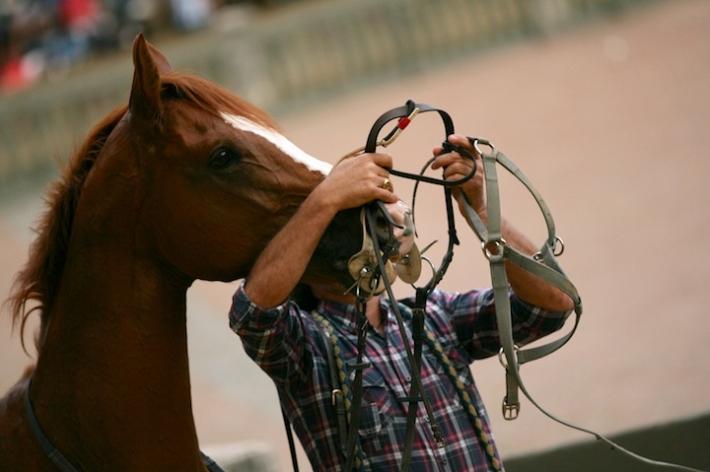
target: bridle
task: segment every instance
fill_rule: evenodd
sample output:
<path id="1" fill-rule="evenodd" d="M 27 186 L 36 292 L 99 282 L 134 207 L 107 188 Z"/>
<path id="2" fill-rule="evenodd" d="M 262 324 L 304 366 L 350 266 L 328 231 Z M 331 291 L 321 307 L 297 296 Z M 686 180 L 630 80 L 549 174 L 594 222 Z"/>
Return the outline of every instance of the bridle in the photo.
<path id="1" fill-rule="evenodd" d="M 561 420 L 544 409 L 531 397 L 520 376 L 520 366 L 553 353 L 566 344 L 576 332 L 582 312 L 582 303 L 578 291 L 556 260 L 564 251 L 564 243 L 557 233 L 552 215 L 540 194 L 517 166 L 486 139 L 468 137 L 469 142 L 481 157 L 484 172 L 487 209 L 487 223 L 483 222 L 462 193 L 462 202 L 465 220 L 481 242 L 482 252 L 489 263 L 496 310 L 496 317 L 501 347 L 499 358 L 505 370 L 506 392 L 502 404 L 502 415 L 507 420 L 516 420 L 520 409 L 518 390 L 522 392 L 534 406 L 551 419 L 565 426 L 591 435 L 620 452 L 647 465 L 687 471 L 701 472 L 693 468 L 649 459 L 627 450 L 599 433 Z M 387 111 L 376 120 L 369 132 L 365 146 L 348 154 L 344 158 L 354 157 L 362 153 L 374 153 L 378 146 L 388 147 L 419 113 L 435 112 L 441 117 L 446 137 L 442 145 L 444 152 L 455 151 L 473 164 L 470 173 L 461 179 L 449 181 L 423 175 L 434 158 L 425 163 L 419 175 L 390 168 L 390 174 L 415 181 L 412 205 L 414 211 L 417 188 L 421 182 L 443 187 L 448 227 L 448 244 L 441 263 L 427 283 L 415 288 L 415 300 L 412 306 L 412 346 L 407 337 L 403 318 L 394 295 L 386 264 L 397 247 L 392 230 L 396 225 L 381 202 L 374 202 L 363 207 L 363 232 L 371 239 L 375 262 L 360 269 L 365 285 L 356 280 L 354 286 L 358 318 L 357 361 L 351 367 L 355 372 L 352 388 L 352 405 L 346 444 L 346 472 L 352 471 L 358 462 L 358 428 L 363 389 L 363 369 L 370 365 L 362 362 L 368 325 L 365 313 L 365 304 L 368 297 L 384 288 L 400 331 L 411 372 L 411 385 L 406 399 L 409 403 L 401 470 L 409 472 L 418 404 L 423 402 L 436 442 L 444 442 L 428 400 L 423 394 L 420 372 L 423 339 L 427 337 L 424 327 L 426 300 L 444 276 L 453 258 L 453 249 L 459 242 L 456 232 L 451 188 L 472 179 L 478 170 L 474 156 L 464 148 L 448 142 L 448 137 L 454 133 L 454 124 L 449 114 L 443 110 L 409 100 L 405 105 Z M 522 349 L 514 344 L 508 281 L 505 269 L 506 261 L 540 278 L 568 295 L 574 303 L 575 320 L 573 328 L 559 339 L 534 348 Z M 541 212 L 547 228 L 547 237 L 539 251 L 530 257 L 507 244 L 502 234 L 502 221 L 497 170 L 499 164 L 524 185 L 536 202 Z M 377 216 L 389 221 L 389 234 L 382 245 L 378 241 Z M 494 470 L 501 471 L 503 467 L 491 447 L 485 447 L 489 462 Z M 398 123 L 380 140 L 379 133 L 393 119 Z M 299 469 L 292 451 L 294 470 Z M 290 428 L 287 421 L 287 431 L 292 444 Z"/>
<path id="2" fill-rule="evenodd" d="M 476 159 L 466 148 L 450 144 L 446 138 L 455 131 L 453 121 L 446 111 L 423 104 L 418 104 L 410 100 L 404 106 L 395 108 L 381 115 L 373 124 L 364 147 L 351 153 L 346 157 L 354 157 L 362 152 L 373 153 L 378 146 L 389 146 L 419 113 L 435 112 L 441 118 L 445 134 L 445 139 L 442 145 L 445 152 L 455 151 L 472 163 L 470 174 L 456 180 L 444 180 L 423 175 L 433 159 L 429 160 L 418 175 L 390 168 L 389 174 L 416 181 L 411 209 L 415 210 L 416 192 L 420 182 L 441 186 L 444 192 L 448 231 L 448 244 L 440 265 L 436 269 L 432 266 L 433 274 L 426 284 L 416 287 L 415 301 L 412 307 L 412 346 L 409 341 L 402 316 L 392 289 L 391 280 L 387 275 L 385 264 L 395 246 L 390 228 L 390 236 L 382 247 L 379 241 L 376 223 L 377 216 L 390 217 L 381 202 L 375 202 L 363 208 L 367 232 L 373 244 L 376 262 L 375 267 L 367 267 L 363 275 L 369 277 L 371 282 L 369 294 L 366 287 L 356 284 L 357 307 L 359 323 L 357 349 L 357 360 L 354 366 L 355 374 L 352 388 L 353 394 L 352 405 L 359 406 L 362 396 L 362 371 L 367 365 L 362 362 L 367 326 L 365 314 L 365 301 L 382 281 L 393 311 L 403 342 L 407 359 L 411 367 L 411 385 L 406 399 L 409 403 L 401 471 L 409 470 L 415 431 L 415 425 L 419 402 L 424 405 L 435 440 L 443 444 L 444 439 L 436 421 L 429 401 L 423 394 L 420 372 L 422 349 L 425 337 L 424 324 L 426 313 L 426 300 L 443 278 L 453 258 L 454 247 L 459 244 L 455 223 L 452 188 L 465 182 L 474 177 L 477 171 Z M 346 450 L 346 471 L 352 470 L 355 464 L 357 432 L 359 421 L 359 408 L 353 407 L 351 414 Z M 378 139 L 382 129 L 392 120 L 397 120 L 396 126 L 386 134 L 384 138 Z M 501 470 L 500 461 L 490 453 L 489 459 L 496 470 Z M 389 228 L 395 225 L 392 221 Z"/>

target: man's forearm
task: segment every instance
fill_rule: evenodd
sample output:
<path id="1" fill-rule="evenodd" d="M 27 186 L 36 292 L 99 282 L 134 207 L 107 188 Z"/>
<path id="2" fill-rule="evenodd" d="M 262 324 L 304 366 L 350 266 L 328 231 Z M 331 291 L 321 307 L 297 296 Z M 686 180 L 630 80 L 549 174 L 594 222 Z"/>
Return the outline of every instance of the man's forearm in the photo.
<path id="1" fill-rule="evenodd" d="M 263 308 L 270 308 L 284 302 L 301 278 L 322 236 L 337 211 L 330 206 L 323 204 L 317 193 L 314 192 L 307 198 L 284 228 L 271 240 L 257 259 L 247 279 L 245 290 L 252 302 Z"/>
<path id="2" fill-rule="evenodd" d="M 528 303 L 550 311 L 567 311 L 573 309 L 573 302 L 566 294 L 537 276 L 533 275 L 514 264 L 506 262 L 505 266 L 509 282 L 515 294 Z M 529 255 L 536 253 L 537 249 L 531 241 L 511 224 L 503 219 L 502 224 L 502 234 L 508 245 L 522 253 Z M 487 215 L 483 211 L 479 216 L 487 223 Z"/>

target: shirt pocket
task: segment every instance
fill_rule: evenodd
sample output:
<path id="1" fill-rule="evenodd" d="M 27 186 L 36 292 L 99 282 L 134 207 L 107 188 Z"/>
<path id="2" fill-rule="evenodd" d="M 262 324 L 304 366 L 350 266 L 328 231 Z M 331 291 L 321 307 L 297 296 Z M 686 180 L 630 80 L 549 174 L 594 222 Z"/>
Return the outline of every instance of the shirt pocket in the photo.
<path id="1" fill-rule="evenodd" d="M 385 383 L 381 375 L 372 368 L 363 373 L 363 394 L 360 409 L 360 418 L 358 431 L 364 453 L 380 452 L 384 444 L 385 433 L 392 422 L 394 413 L 392 393 Z"/>

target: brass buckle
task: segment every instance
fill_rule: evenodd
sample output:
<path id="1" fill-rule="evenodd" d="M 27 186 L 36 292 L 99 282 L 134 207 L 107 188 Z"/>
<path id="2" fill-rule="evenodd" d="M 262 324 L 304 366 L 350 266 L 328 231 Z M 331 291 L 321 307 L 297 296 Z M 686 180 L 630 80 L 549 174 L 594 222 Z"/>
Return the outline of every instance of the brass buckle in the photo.
<path id="1" fill-rule="evenodd" d="M 331 398 L 332 404 L 334 407 L 337 406 L 336 397 L 338 395 L 343 396 L 343 393 L 341 389 L 336 389 L 338 388 L 334 389 L 333 389 L 331 393 Z"/>
<path id="2" fill-rule="evenodd" d="M 509 421 L 513 421 L 518 417 L 520 409 L 520 403 L 518 402 L 510 404 L 507 401 L 507 396 L 504 396 L 502 403 L 502 414 L 505 420 Z"/>

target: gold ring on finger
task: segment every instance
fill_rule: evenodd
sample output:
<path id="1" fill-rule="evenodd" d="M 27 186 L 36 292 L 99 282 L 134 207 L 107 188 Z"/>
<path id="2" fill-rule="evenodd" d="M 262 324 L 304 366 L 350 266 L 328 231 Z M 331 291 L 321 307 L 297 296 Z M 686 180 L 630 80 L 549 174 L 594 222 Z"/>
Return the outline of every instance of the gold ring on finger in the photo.
<path id="1" fill-rule="evenodd" d="M 380 188 L 390 191 L 390 192 L 393 191 L 393 187 L 391 182 L 389 178 L 384 178 L 384 179 L 381 185 L 380 184 Z"/>

